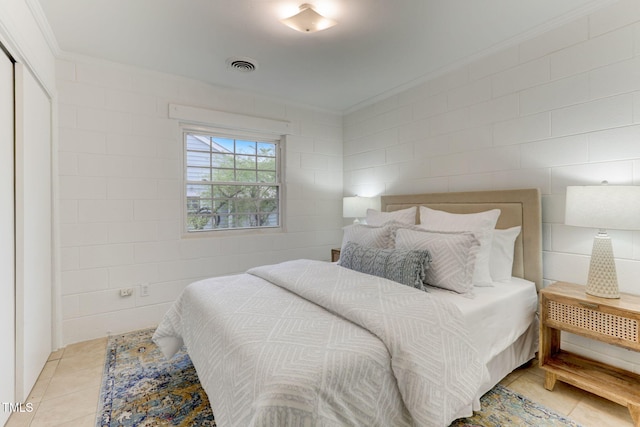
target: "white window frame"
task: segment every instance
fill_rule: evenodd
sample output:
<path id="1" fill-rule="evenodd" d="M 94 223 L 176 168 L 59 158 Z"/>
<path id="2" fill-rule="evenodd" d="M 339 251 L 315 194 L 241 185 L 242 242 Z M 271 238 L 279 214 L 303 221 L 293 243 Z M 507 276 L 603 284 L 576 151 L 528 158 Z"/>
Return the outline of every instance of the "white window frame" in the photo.
<path id="1" fill-rule="evenodd" d="M 279 136 L 272 134 L 225 129 L 208 126 L 201 126 L 189 124 L 181 124 L 181 129 L 183 166 L 182 182 L 182 234 L 186 237 L 220 235 L 228 234 L 235 235 L 246 233 L 271 233 L 284 231 L 285 217 L 285 208 L 284 203 L 285 197 L 284 162 L 284 152 L 285 136 Z M 247 139 L 261 142 L 274 143 L 276 147 L 276 182 L 272 184 L 278 187 L 278 226 L 241 227 L 235 228 L 218 228 L 198 230 L 188 230 L 188 202 L 187 187 L 191 182 L 187 180 L 187 134 L 194 134 L 194 133 L 233 139 Z"/>

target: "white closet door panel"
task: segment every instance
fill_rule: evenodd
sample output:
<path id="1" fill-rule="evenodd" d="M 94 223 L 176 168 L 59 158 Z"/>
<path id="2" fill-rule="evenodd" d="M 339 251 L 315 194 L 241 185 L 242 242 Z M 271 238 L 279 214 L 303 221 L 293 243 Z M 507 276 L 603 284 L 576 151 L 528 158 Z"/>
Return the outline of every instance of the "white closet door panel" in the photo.
<path id="1" fill-rule="evenodd" d="M 51 103 L 49 97 L 29 71 L 20 64 L 16 64 L 16 278 L 16 343 L 18 364 L 16 386 L 16 397 L 22 401 L 27 397 L 46 362 L 52 349 L 52 217 L 51 136 L 52 132 L 51 117 Z"/>
<path id="2" fill-rule="evenodd" d="M 13 168 L 14 154 L 14 125 L 13 104 L 14 96 L 13 63 L 0 49 L 0 324 L 2 328 L 0 335 L 0 402 L 15 402 L 15 287 L 14 191 L 14 172 Z M 4 425 L 9 416 L 9 412 L 0 410 L 0 425 Z"/>

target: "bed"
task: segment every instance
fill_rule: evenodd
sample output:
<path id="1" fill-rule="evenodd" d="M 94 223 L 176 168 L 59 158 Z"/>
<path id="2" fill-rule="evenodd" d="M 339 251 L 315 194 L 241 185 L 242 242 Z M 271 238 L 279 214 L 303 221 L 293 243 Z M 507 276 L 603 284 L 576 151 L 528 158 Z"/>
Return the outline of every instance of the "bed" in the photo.
<path id="1" fill-rule="evenodd" d="M 542 230 L 540 193 L 538 189 L 517 189 L 511 190 L 382 196 L 381 201 L 382 211 L 397 211 L 413 206 L 423 206 L 459 214 L 477 213 L 493 209 L 501 210 L 495 229 L 508 229 L 520 225 L 522 229 L 515 242 L 512 271 L 512 277 L 507 281 L 495 283 L 493 287 L 474 287 L 477 298 L 472 300 L 458 297 L 447 292 L 432 290 L 450 299 L 461 309 L 477 348 L 486 350 L 482 356 L 483 361 L 489 369 L 490 379 L 480 387 L 477 394 L 478 399 L 508 374 L 534 357 L 538 341 L 537 293 L 542 287 Z M 504 339 L 504 327 L 508 327 L 509 340 Z M 509 324 L 501 321 L 510 318 Z M 535 286 L 535 295 L 532 286 L 532 282 Z M 530 325 L 523 330 L 523 325 Z"/>
<path id="2" fill-rule="evenodd" d="M 496 229 L 521 228 L 513 248 L 512 276 L 462 294 L 435 287 L 403 286 L 391 280 L 345 267 L 349 258 L 341 265 L 320 261 L 298 260 L 252 269 L 243 274 L 207 279 L 189 285 L 162 320 L 153 338 L 168 358 L 185 345 L 220 426 L 330 426 L 334 425 L 389 426 L 445 426 L 479 408 L 479 398 L 511 371 L 532 358 L 537 347 L 536 290 L 541 284 L 541 244 L 540 197 L 537 189 L 484 192 L 442 193 L 382 197 L 382 212 L 393 214 L 414 206 L 418 222 L 420 207 L 460 214 L 500 209 Z M 411 249 L 413 267 L 432 255 Z M 398 257 L 401 250 L 381 249 L 376 256 Z M 350 241 L 349 248 L 364 249 Z"/>

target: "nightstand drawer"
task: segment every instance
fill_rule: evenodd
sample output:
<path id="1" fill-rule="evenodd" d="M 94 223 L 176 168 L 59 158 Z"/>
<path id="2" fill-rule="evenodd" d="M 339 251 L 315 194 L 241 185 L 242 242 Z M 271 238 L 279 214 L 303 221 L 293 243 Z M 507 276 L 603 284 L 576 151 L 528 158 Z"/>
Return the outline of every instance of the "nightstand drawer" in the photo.
<path id="1" fill-rule="evenodd" d="M 585 302 L 574 304 L 568 304 L 553 300 L 547 300 L 547 315 L 546 322 L 551 326 L 575 332 L 581 331 L 588 336 L 594 334 L 619 340 L 619 344 L 640 349 L 640 323 L 638 319 L 626 316 L 622 313 L 617 314 L 599 310 L 599 305 L 595 303 Z"/>

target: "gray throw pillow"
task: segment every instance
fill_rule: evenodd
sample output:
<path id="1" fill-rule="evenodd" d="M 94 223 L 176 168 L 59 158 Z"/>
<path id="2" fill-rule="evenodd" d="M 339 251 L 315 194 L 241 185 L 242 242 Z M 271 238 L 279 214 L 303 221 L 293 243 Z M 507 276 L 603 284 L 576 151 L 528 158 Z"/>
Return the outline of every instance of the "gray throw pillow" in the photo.
<path id="1" fill-rule="evenodd" d="M 364 273 L 382 277 L 417 289 L 424 290 L 425 272 L 431 259 L 429 252 L 425 250 L 383 249 L 361 245 L 354 242 L 348 242 L 341 251 L 341 255 L 338 264 L 344 267 Z"/>

